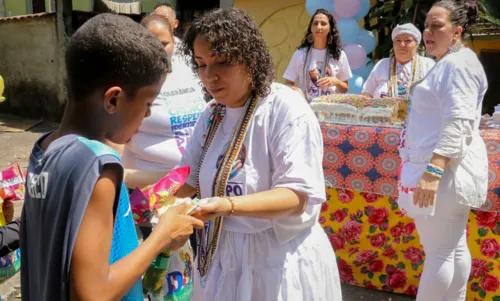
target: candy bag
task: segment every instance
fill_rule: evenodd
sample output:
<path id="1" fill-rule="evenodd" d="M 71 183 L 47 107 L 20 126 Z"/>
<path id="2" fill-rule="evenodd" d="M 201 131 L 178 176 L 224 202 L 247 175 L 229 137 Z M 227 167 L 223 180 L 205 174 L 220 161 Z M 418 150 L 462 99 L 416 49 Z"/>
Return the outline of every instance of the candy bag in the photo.
<path id="1" fill-rule="evenodd" d="M 0 198 L 4 200 L 8 199 L 12 201 L 18 200 L 22 200 L 24 197 L 24 192 L 25 188 L 24 183 L 24 177 L 22 172 L 18 164 L 16 166 L 12 166 L 0 172 Z"/>
<path id="2" fill-rule="evenodd" d="M 191 247 L 188 241 L 181 249 L 175 252 L 168 250 L 158 255 L 146 272 L 142 280 L 143 288 L 143 293 L 148 296 L 150 300 L 156 300 L 189 301 L 192 293 L 192 282 L 191 278 L 192 268 L 192 260 L 193 256 Z M 140 190 L 136 188 L 130 195 L 131 206 L 135 223 L 138 224 L 146 221 L 150 221 L 153 227 L 157 224 L 160 216 L 167 211 L 170 207 L 185 203 L 189 203 L 189 211 L 185 214 L 189 214 L 197 207 L 197 199 L 193 200 L 189 198 L 179 199 L 174 196 L 185 182 L 190 172 L 190 167 L 186 166 L 173 169 L 167 176 L 163 178 L 144 193 Z"/>
<path id="3" fill-rule="evenodd" d="M 136 188 L 130 195 L 131 210 L 132 210 L 134 220 L 136 224 L 139 224 L 150 220 L 156 213 L 157 209 L 164 208 L 164 212 L 170 206 L 175 204 L 176 200 L 175 195 L 185 182 L 190 172 L 190 167 L 188 166 L 174 168 L 169 173 L 150 188 L 147 192 L 143 193 L 140 189 Z"/>

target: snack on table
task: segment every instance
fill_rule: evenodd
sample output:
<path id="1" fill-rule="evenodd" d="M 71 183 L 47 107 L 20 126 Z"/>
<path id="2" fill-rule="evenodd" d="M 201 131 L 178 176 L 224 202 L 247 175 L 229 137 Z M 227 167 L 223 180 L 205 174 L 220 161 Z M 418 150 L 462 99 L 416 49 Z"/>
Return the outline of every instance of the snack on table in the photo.
<path id="1" fill-rule="evenodd" d="M 401 98 L 381 98 L 375 99 L 366 97 L 362 95 L 348 94 L 332 94 L 314 99 L 311 103 L 311 107 L 320 121 L 326 122 L 337 123 L 357 124 L 364 125 L 393 125 L 402 124 L 406 118 L 409 102 Z"/>

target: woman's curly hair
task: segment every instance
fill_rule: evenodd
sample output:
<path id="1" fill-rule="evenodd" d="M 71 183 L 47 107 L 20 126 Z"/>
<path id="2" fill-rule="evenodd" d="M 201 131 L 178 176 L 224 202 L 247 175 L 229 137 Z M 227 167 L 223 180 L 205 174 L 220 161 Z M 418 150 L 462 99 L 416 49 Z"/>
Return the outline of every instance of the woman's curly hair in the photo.
<path id="1" fill-rule="evenodd" d="M 249 15 L 239 9 L 231 8 L 225 9 L 215 9 L 194 20 L 187 30 L 184 36 L 184 41 L 180 46 L 182 52 L 195 73 L 198 74 L 198 67 L 194 57 L 194 41 L 197 36 L 201 35 L 207 38 L 211 50 L 216 57 L 223 57 L 229 65 L 245 64 L 252 77 L 253 83 L 253 92 L 260 97 L 264 97 L 268 95 L 270 91 L 270 87 L 274 79 L 274 68 L 271 56 L 261 33 L 254 21 Z"/>
<path id="2" fill-rule="evenodd" d="M 316 15 L 321 14 L 326 15 L 329 21 L 330 30 L 328 35 L 332 37 L 332 42 L 327 44 L 327 50 L 332 56 L 335 60 L 339 60 L 340 58 L 342 48 L 341 45 L 340 34 L 333 16 L 327 10 L 323 9 L 318 9 L 311 18 L 309 24 L 302 43 L 298 48 L 299 49 L 305 48 L 309 49 L 313 43 L 308 42 L 308 37 L 312 32 L 311 30 L 312 24 Z"/>

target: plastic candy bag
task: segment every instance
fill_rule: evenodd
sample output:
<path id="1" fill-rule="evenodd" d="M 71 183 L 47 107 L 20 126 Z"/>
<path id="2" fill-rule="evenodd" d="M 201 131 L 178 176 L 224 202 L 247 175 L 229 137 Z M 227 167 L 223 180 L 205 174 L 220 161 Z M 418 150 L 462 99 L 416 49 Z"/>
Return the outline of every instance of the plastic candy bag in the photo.
<path id="1" fill-rule="evenodd" d="M 12 166 L 0 172 L 0 200 L 6 200 L 8 199 L 12 201 L 24 199 L 25 186 L 24 185 L 24 177 L 22 172 L 18 164 L 16 166 Z"/>
<path id="2" fill-rule="evenodd" d="M 140 189 L 136 188 L 131 194 L 130 197 L 131 209 L 135 223 L 138 224 L 148 221 L 150 221 L 153 216 L 158 215 L 166 211 L 170 206 L 178 204 L 177 199 L 175 195 L 185 182 L 190 172 L 189 166 L 185 166 L 181 167 L 175 168 L 144 193 Z M 157 212 L 161 209 L 160 213 Z"/>
<path id="3" fill-rule="evenodd" d="M 19 165 L 12 166 L 0 172 L 0 226 L 5 226 L 6 222 L 3 210 L 3 202 L 7 200 L 15 201 L 16 200 L 22 200 L 24 197 L 24 177 Z M 20 268 L 20 250 L 18 249 L 0 258 L 0 283 L 4 282 L 16 274 Z"/>
<path id="4" fill-rule="evenodd" d="M 179 251 L 175 252 L 167 250 L 157 256 L 144 275 L 142 282 L 143 286 L 143 293 L 149 297 L 149 300 L 180 300 L 178 301 L 190 300 L 192 287 L 191 275 L 192 271 L 192 251 L 188 241 Z M 185 214 L 190 214 L 197 206 L 197 199 L 193 200 L 189 198 L 177 199 L 175 195 L 185 182 L 190 172 L 190 167 L 186 166 L 176 168 L 150 188 L 148 191 L 144 192 L 136 188 L 130 196 L 131 206 L 135 223 L 137 224 L 150 221 L 153 226 L 157 224 L 160 216 L 167 211 L 170 207 L 185 203 L 189 203 L 189 211 Z M 169 287 L 164 286 L 167 281 Z"/>

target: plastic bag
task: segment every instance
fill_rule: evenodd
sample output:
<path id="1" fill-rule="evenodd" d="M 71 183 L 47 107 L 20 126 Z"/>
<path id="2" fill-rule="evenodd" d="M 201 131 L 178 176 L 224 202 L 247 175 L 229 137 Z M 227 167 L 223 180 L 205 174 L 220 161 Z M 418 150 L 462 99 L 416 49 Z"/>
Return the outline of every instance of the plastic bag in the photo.
<path id="1" fill-rule="evenodd" d="M 20 200 L 24 198 L 24 179 L 19 164 L 8 168 L 0 172 L 0 226 L 5 226 L 6 222 L 3 210 L 3 204 L 4 200 Z M 0 283 L 4 282 L 16 274 L 20 268 L 20 250 L 18 249 L 0 258 Z"/>
<path id="2" fill-rule="evenodd" d="M 191 280 L 193 253 L 190 245 L 188 241 L 182 248 L 175 252 L 167 251 L 158 255 L 146 272 L 143 278 L 143 293 L 148 296 L 150 300 L 164 300 L 187 301 L 191 300 L 192 288 L 192 280 Z M 197 205 L 197 199 L 193 200 L 189 198 L 179 199 L 174 196 L 186 180 L 190 171 L 189 166 L 174 168 L 170 173 L 159 181 L 144 193 L 140 190 L 136 188 L 130 196 L 131 206 L 133 214 L 134 220 L 137 224 L 149 221 L 154 225 L 156 225 L 160 216 L 167 211 L 169 207 L 184 203 L 190 204 L 187 214 L 193 211 Z"/>
<path id="3" fill-rule="evenodd" d="M 412 218 L 430 216 L 434 216 L 436 201 L 434 199 L 434 204 L 427 207 L 421 208 L 413 203 L 413 198 L 416 187 L 426 168 L 429 163 L 415 163 L 407 161 L 402 163 L 399 185 L 398 205 L 401 211 L 408 216 Z"/>
<path id="4" fill-rule="evenodd" d="M 0 172 L 0 197 L 3 201 L 8 199 L 12 201 L 19 200 L 23 200 L 25 191 L 24 181 L 24 177 L 22 172 L 18 164 L 16 166 L 12 166 Z"/>
<path id="5" fill-rule="evenodd" d="M 144 193 L 138 188 L 134 189 L 130 196 L 131 209 L 135 223 L 138 224 L 151 220 L 154 216 L 158 216 L 165 212 L 170 206 L 180 204 L 179 200 L 175 196 L 175 195 L 185 182 L 190 172 L 189 166 L 185 166 L 181 167 L 175 168 Z"/>

